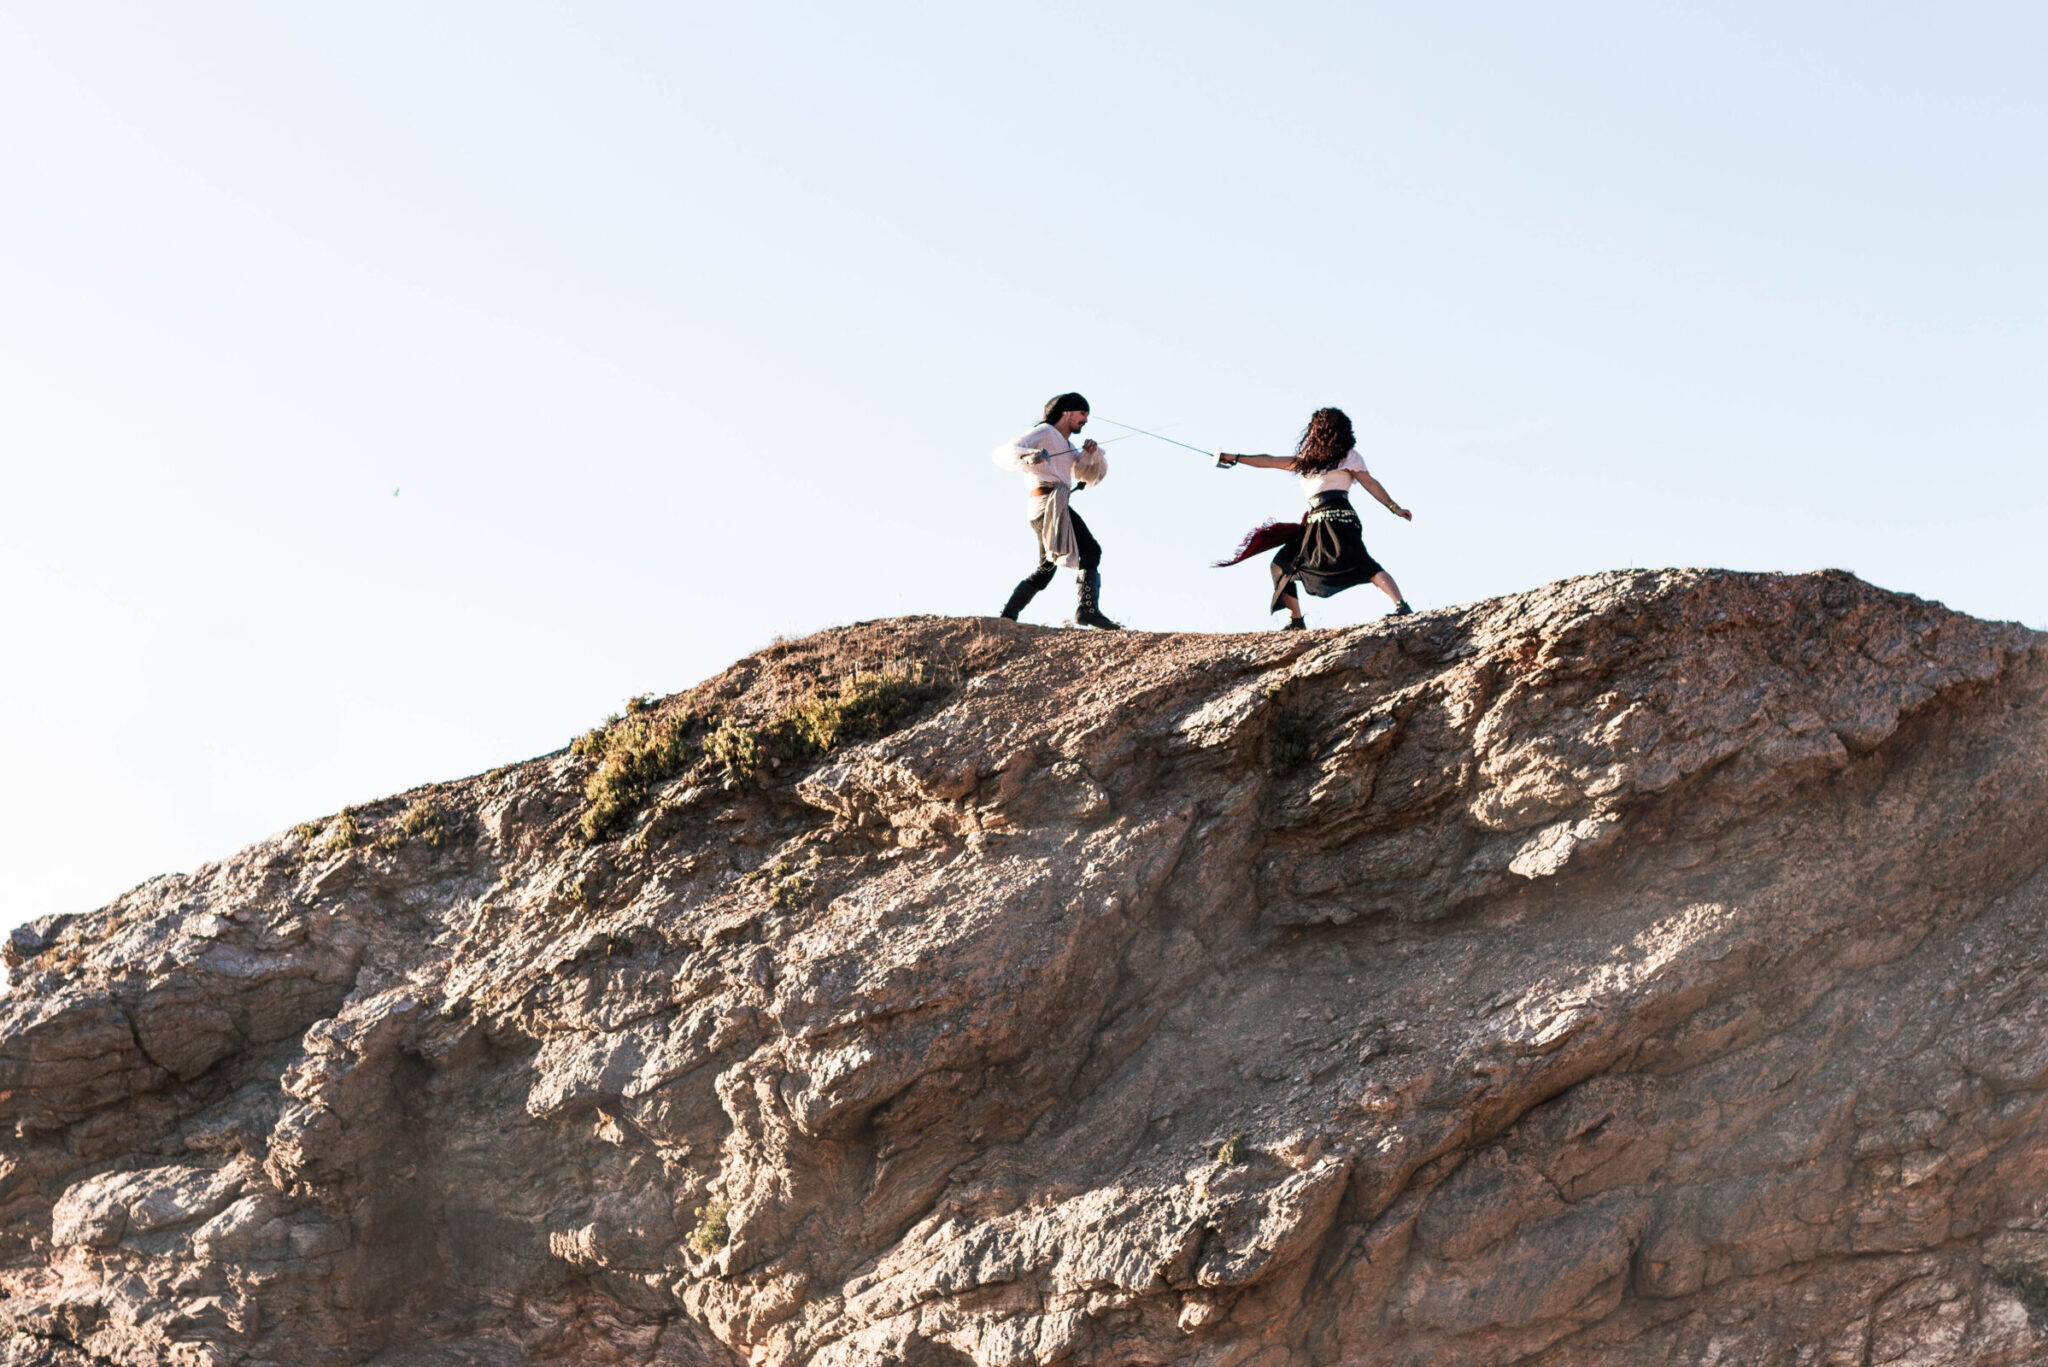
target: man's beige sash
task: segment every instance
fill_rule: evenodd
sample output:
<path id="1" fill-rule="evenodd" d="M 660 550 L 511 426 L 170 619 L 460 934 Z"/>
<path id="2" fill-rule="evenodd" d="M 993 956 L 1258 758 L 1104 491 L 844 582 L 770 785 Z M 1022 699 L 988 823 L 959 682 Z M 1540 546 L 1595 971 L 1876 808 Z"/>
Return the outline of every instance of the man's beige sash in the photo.
<path id="1" fill-rule="evenodd" d="M 1042 561 L 1067 568 L 1079 568 L 1078 543 L 1074 533 L 1068 504 L 1069 490 L 1063 484 L 1042 487 L 1030 498 L 1030 521 L 1040 540 Z"/>

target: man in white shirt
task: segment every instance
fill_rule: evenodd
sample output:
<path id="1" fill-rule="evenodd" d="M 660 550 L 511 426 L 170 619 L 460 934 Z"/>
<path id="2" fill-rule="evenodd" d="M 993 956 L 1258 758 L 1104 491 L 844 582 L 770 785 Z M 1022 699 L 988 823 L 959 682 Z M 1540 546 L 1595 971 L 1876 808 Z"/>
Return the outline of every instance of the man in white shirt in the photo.
<path id="1" fill-rule="evenodd" d="M 1102 481 L 1107 472 L 1106 456 L 1091 438 L 1076 450 L 1071 441 L 1087 423 L 1090 409 L 1084 396 L 1070 392 L 1055 397 L 1045 405 L 1045 421 L 994 454 L 997 465 L 1023 473 L 1031 484 L 1029 516 L 1040 545 L 1040 563 L 1034 572 L 1018 584 L 1000 615 L 1014 621 L 1023 608 L 1053 579 L 1057 567 L 1064 566 L 1078 570 L 1078 600 L 1075 625 L 1113 630 L 1121 627 L 1099 610 L 1100 547 L 1083 520 L 1068 507 L 1071 493 Z"/>

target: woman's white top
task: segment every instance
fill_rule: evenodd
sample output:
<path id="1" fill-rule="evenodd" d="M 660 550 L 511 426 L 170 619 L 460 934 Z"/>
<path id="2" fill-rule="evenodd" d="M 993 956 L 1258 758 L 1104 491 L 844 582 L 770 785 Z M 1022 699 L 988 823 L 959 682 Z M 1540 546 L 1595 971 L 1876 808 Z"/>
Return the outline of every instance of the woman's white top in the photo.
<path id="1" fill-rule="evenodd" d="M 1338 465 L 1328 470 L 1299 476 L 1305 497 L 1312 500 L 1318 494 L 1329 492 L 1348 492 L 1353 482 L 1353 472 L 1361 476 L 1369 474 L 1366 463 L 1354 447 Z"/>

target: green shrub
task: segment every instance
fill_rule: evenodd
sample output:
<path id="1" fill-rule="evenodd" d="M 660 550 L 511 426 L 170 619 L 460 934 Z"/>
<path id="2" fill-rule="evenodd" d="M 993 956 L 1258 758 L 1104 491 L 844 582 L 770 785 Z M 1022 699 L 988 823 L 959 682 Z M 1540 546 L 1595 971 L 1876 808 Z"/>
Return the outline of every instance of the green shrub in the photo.
<path id="1" fill-rule="evenodd" d="M 586 804 L 579 823 L 584 839 L 595 842 L 615 834 L 647 799 L 651 787 L 687 768 L 694 756 L 691 737 L 701 727 L 711 728 L 701 743 L 701 755 L 717 767 L 728 784 L 746 784 L 772 768 L 811 761 L 843 745 L 878 738 L 900 727 L 920 708 L 947 690 L 919 664 L 850 675 L 831 688 L 815 691 L 778 716 L 754 726 L 737 719 L 703 717 L 686 705 L 662 710 L 649 696 L 632 699 L 624 716 L 616 715 L 572 742 L 572 752 L 599 762 L 586 784 Z"/>
<path id="2" fill-rule="evenodd" d="M 797 706 L 791 718 L 802 741 L 819 755 L 844 744 L 876 739 L 897 729 L 924 705 L 945 693 L 945 686 L 928 676 L 921 665 L 844 678 L 835 693 L 817 693 Z"/>
<path id="3" fill-rule="evenodd" d="M 708 1256 L 724 1245 L 730 1237 L 729 1218 L 731 1203 L 717 1197 L 696 1209 L 697 1222 L 689 1237 L 690 1244 L 700 1253 Z"/>
<path id="4" fill-rule="evenodd" d="M 354 807 L 345 807 L 329 821 L 310 845 L 309 851 L 320 857 L 356 847 L 363 841 L 364 833 L 356 818 Z"/>
<path id="5" fill-rule="evenodd" d="M 626 717 L 615 717 L 578 740 L 571 750 L 599 761 L 585 785 L 586 806 L 578 824 L 582 834 L 589 842 L 604 839 L 619 830 L 656 784 L 683 770 L 690 761 L 690 733 L 700 720 L 688 707 L 662 712 L 639 708 Z"/>
<path id="6" fill-rule="evenodd" d="M 619 724 L 624 719 L 620 713 L 613 713 L 606 718 L 604 722 L 572 740 L 570 750 L 575 756 L 590 758 L 602 758 L 607 737 L 611 729 Z"/>
<path id="7" fill-rule="evenodd" d="M 800 909 L 809 898 L 811 882 L 808 872 L 797 870 L 786 861 L 780 861 L 773 872 L 774 880 L 770 893 L 770 904 L 778 910 L 791 911 Z"/>
<path id="8" fill-rule="evenodd" d="M 754 729 L 727 719 L 712 733 L 705 745 L 706 754 L 723 769 L 726 779 L 736 783 L 751 779 L 766 763 L 768 756 L 760 735 Z"/>
<path id="9" fill-rule="evenodd" d="M 818 863 L 815 854 L 807 868 L 800 868 L 790 860 L 780 858 L 771 866 L 762 866 L 742 876 L 741 883 L 764 891 L 772 908 L 787 911 L 799 910 L 809 900 L 812 884 L 812 874 Z"/>
<path id="10" fill-rule="evenodd" d="M 1228 1166 L 1240 1165 L 1248 1161 L 1250 1151 L 1248 1131 L 1239 1131 L 1230 1136 L 1220 1147 L 1216 1155 L 1218 1163 Z"/>
<path id="11" fill-rule="evenodd" d="M 821 757 L 842 745 L 875 739 L 896 730 L 926 703 L 944 694 L 945 687 L 928 677 L 920 666 L 848 676 L 834 690 L 818 690 L 757 729 L 729 720 L 721 724 L 706 743 L 706 753 L 723 767 L 727 780 L 744 783 L 770 766 L 802 763 Z"/>
<path id="12" fill-rule="evenodd" d="M 396 828 L 378 842 L 380 848 L 394 848 L 411 840 L 421 840 L 431 848 L 437 848 L 454 833 L 454 820 L 431 794 L 413 801 L 401 816 Z"/>

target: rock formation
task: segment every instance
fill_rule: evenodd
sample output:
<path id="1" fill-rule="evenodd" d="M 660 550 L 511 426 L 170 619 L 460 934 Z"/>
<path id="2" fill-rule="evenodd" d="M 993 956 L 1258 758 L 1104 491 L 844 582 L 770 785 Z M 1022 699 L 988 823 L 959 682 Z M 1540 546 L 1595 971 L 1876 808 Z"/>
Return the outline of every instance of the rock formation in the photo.
<path id="1" fill-rule="evenodd" d="M 16 930 L 0 1028 L 0 1365 L 442 1367 L 535 1364 L 1201 1364 L 1212 1367 L 2048 1362 L 2048 871 L 2048 638 L 1828 574 L 1789 577 L 1679 571 L 1598 575 L 1479 605 L 1334 632 L 1224 636 L 1059 633 L 995 620 L 900 619 L 775 645 L 686 695 L 642 702 L 571 750 L 313 822 L 192 874 L 156 878 L 100 911 Z"/>

